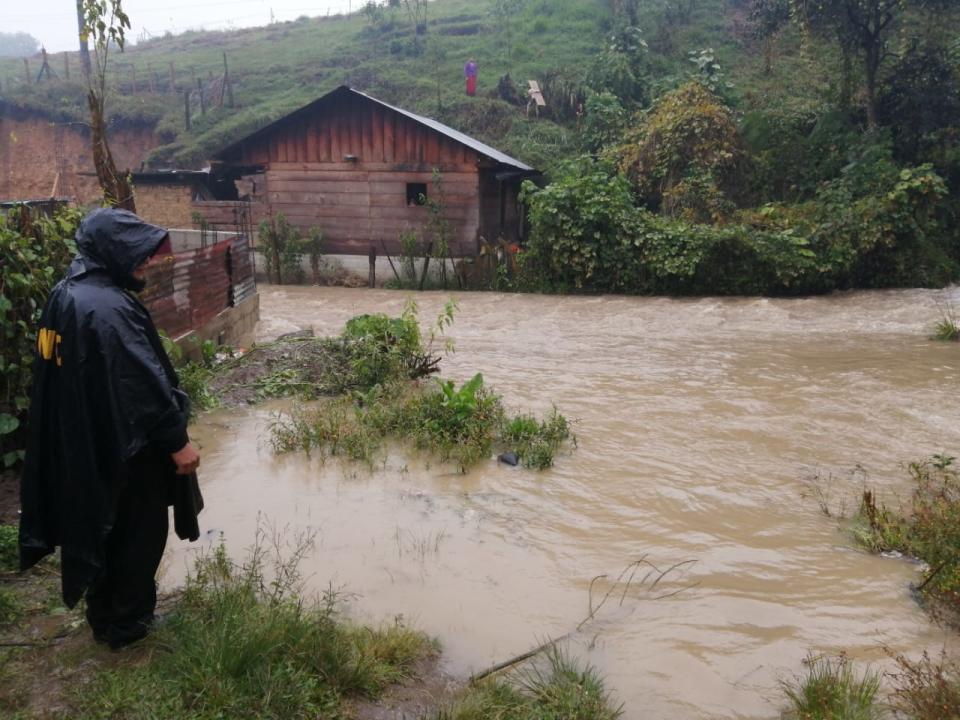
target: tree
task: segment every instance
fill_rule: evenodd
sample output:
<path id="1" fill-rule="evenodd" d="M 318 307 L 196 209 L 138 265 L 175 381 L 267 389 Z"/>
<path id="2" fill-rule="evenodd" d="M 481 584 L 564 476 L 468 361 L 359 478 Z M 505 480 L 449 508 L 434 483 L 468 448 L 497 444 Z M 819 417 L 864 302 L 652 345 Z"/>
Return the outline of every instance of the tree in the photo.
<path id="1" fill-rule="evenodd" d="M 78 28 L 79 51 L 81 59 L 81 63 L 85 76 L 89 76 L 91 72 L 91 66 L 88 43 L 88 33 L 86 29 L 84 8 L 83 5 L 83 0 L 76 0 L 76 5 Z"/>
<path id="2" fill-rule="evenodd" d="M 135 207 L 132 188 L 127 177 L 118 173 L 108 145 L 105 115 L 107 65 L 110 48 L 116 46 L 122 52 L 125 42 L 125 29 L 130 29 L 130 22 L 122 7 L 122 0 L 80 0 L 83 24 L 82 35 L 93 39 L 95 67 L 87 75 L 87 96 L 91 119 L 91 136 L 93 156 L 99 182 L 104 194 L 104 200 L 110 205 L 134 211 Z"/>
<path id="3" fill-rule="evenodd" d="M 0 32 L 0 57 L 28 57 L 33 55 L 39 50 L 39 42 L 33 36 L 23 32 L 11 33 Z"/>
<path id="4" fill-rule="evenodd" d="M 866 94 L 866 109 L 868 126 L 874 129 L 877 125 L 877 95 L 879 71 L 882 63 L 887 56 L 887 45 L 896 23 L 905 10 L 906 4 L 903 0 L 791 0 L 791 14 L 805 33 L 814 33 L 838 43 L 842 52 L 859 55 L 862 60 Z"/>
<path id="5" fill-rule="evenodd" d="M 788 0 L 751 0 L 749 19 L 753 37 L 761 41 L 764 60 L 764 72 L 769 75 L 772 71 L 774 54 L 782 29 L 790 22 L 790 9 Z"/>
<path id="6" fill-rule="evenodd" d="M 427 0 L 403 0 L 403 5 L 406 10 L 415 34 L 420 36 L 426 32 L 427 24 Z"/>

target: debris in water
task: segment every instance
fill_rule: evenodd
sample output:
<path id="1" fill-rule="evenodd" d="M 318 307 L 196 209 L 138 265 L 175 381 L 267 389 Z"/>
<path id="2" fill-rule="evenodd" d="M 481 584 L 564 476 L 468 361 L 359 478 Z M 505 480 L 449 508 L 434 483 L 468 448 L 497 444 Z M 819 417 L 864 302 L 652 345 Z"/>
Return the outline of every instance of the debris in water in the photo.
<path id="1" fill-rule="evenodd" d="M 513 452 L 506 452 L 501 454 L 497 456 L 497 460 L 511 466 L 515 466 L 519 464 L 519 458 L 517 454 Z"/>

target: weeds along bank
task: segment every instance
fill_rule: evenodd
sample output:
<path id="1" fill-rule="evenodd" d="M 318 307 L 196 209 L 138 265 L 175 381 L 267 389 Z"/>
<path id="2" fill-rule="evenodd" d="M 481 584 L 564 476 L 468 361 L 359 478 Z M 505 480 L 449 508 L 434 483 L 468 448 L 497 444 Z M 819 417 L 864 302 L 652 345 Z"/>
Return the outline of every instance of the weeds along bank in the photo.
<path id="1" fill-rule="evenodd" d="M 353 317 L 339 336 L 331 338 L 297 337 L 282 339 L 217 363 L 215 347 L 209 345 L 205 363 L 184 365 L 180 373 L 197 409 L 291 396 L 299 401 L 289 413 L 281 413 L 271 425 L 271 443 L 277 452 L 301 451 L 323 455 L 342 455 L 374 466 L 388 438 L 396 438 L 466 469 L 497 451 L 504 461 L 534 469 L 548 468 L 561 448 L 574 441 L 569 421 L 555 409 L 543 419 L 527 414 L 508 415 L 500 398 L 478 373 L 458 387 L 453 381 L 430 377 L 438 373 L 443 349 L 453 350 L 441 335 L 453 322 L 456 305 L 450 302 L 425 335 L 418 324 L 415 305 L 410 303 L 399 318 L 378 314 Z"/>
<path id="2" fill-rule="evenodd" d="M 922 578 L 911 591 L 936 621 L 955 630 L 960 622 L 960 485 L 955 458 L 941 453 L 906 466 L 914 488 L 910 496 L 892 504 L 879 499 L 873 489 L 865 488 L 858 509 L 852 518 L 846 518 L 844 499 L 837 508 L 829 501 L 829 488 L 817 484 L 814 491 L 824 515 L 837 518 L 854 542 L 871 553 L 901 553 L 923 564 Z M 906 718 L 912 720 L 930 720 L 960 717 L 960 661 L 944 647 L 939 654 L 908 657 L 883 648 L 894 662 L 894 668 L 885 674 L 867 667 L 858 667 L 846 656 L 809 655 L 805 672 L 781 682 L 788 704 L 784 717 L 799 720 L 880 720 L 884 718 Z"/>

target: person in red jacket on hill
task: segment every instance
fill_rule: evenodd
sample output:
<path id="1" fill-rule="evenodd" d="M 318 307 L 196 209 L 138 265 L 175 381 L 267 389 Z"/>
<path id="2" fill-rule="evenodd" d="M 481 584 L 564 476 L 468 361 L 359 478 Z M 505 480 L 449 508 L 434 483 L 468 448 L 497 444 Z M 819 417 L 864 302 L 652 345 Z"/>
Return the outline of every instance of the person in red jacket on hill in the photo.
<path id="1" fill-rule="evenodd" d="M 476 91 L 478 70 L 476 61 L 471 57 L 464 66 L 464 74 L 466 81 L 466 94 L 469 96 L 474 96 Z"/>

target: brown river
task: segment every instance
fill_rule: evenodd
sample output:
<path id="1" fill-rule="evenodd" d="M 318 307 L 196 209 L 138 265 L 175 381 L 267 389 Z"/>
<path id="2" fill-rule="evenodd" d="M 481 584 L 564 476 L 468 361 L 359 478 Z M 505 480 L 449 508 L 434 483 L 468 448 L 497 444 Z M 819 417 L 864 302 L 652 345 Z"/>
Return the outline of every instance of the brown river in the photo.
<path id="1" fill-rule="evenodd" d="M 466 474 L 395 447 L 378 470 L 270 451 L 266 427 L 279 405 L 208 413 L 192 431 L 203 447 L 202 486 L 208 505 L 201 519 L 208 547 L 222 533 L 231 553 L 240 558 L 253 540 L 259 515 L 286 532 L 315 531 L 315 549 L 302 566 L 312 590 L 341 589 L 355 619 L 390 623 L 398 616 L 442 641 L 445 671 L 461 678 L 572 630 L 613 590 L 591 619 L 564 644 L 569 653 L 598 668 L 627 719 L 778 718 L 783 696 L 777 681 L 801 673 L 806 654 L 846 651 L 856 660 L 887 667 L 883 647 L 912 654 L 951 640 L 920 611 L 908 589 L 920 570 L 908 560 L 867 555 L 853 547 L 838 516 L 855 510 L 864 482 L 889 501 L 910 491 L 903 463 L 941 452 L 960 455 L 960 345 L 926 339 L 943 301 L 960 307 L 960 287 L 940 291 L 857 292 L 809 299 L 576 297 L 456 293 L 460 308 L 451 332 L 457 351 L 443 362 L 443 375 L 462 382 L 479 370 L 512 410 L 544 413 L 553 403 L 576 423 L 577 449 L 558 456 L 554 468 L 537 473 L 486 461 Z M 318 335 L 338 334 L 347 318 L 367 311 L 399 314 L 409 294 L 397 291 L 262 286 L 259 341 L 311 326 Z M 167 586 L 179 583 L 197 546 L 171 542 L 165 579 Z M 645 569 L 612 585 L 630 563 L 642 558 L 662 569 L 691 559 L 652 588 Z M 435 318 L 449 292 L 416 294 L 423 325 Z"/>

